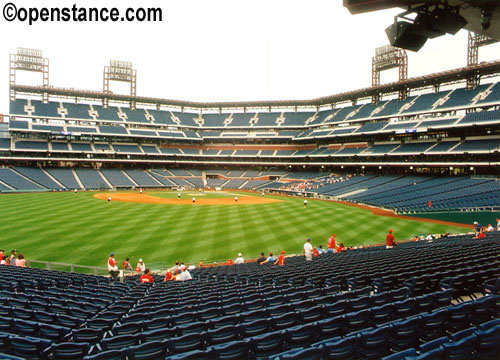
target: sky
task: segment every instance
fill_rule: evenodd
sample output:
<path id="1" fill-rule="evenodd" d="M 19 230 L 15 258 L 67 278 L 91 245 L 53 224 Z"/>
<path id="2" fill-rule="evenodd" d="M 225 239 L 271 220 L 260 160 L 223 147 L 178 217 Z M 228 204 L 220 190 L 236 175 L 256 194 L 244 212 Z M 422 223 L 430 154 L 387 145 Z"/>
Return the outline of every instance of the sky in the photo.
<path id="1" fill-rule="evenodd" d="M 8 76 L 9 54 L 15 53 L 18 47 L 41 49 L 45 57 L 50 58 L 50 84 L 54 86 L 102 91 L 102 71 L 111 59 L 130 61 L 138 72 L 137 95 L 194 101 L 231 101 L 297 99 L 309 99 L 371 86 L 371 60 L 376 47 L 388 44 L 384 29 L 391 24 L 398 9 L 351 16 L 340 0 L 201 0 L 91 1 L 47 1 L 0 0 L 2 10 L 7 2 L 12 1 L 18 8 L 68 6 L 74 3 L 78 6 L 118 7 L 122 11 L 129 6 L 158 7 L 162 8 L 163 22 L 109 22 L 105 23 L 85 22 L 37 22 L 30 26 L 24 22 L 8 22 L 0 17 L 0 113 L 8 113 Z M 454 36 L 447 35 L 430 41 L 417 53 L 409 52 L 409 78 L 466 65 L 467 32 L 463 30 Z M 500 58 L 500 43 L 480 49 L 480 61 L 488 61 Z M 26 75 L 17 77 L 20 83 L 41 85 L 41 78 Z M 397 80 L 397 70 L 382 74 L 382 83 Z M 127 93 L 126 86 L 113 84 L 111 90 L 117 93 Z"/>

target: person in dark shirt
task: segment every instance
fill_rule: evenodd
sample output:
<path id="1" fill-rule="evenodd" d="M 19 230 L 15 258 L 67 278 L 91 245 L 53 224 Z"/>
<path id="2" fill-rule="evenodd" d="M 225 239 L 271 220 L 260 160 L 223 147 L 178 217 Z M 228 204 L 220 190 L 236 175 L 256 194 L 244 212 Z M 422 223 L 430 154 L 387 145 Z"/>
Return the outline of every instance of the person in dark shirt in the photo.
<path id="1" fill-rule="evenodd" d="M 266 262 L 267 260 L 268 259 L 264 256 L 264 252 L 261 252 L 260 256 L 257 260 L 257 264 L 262 264 Z"/>

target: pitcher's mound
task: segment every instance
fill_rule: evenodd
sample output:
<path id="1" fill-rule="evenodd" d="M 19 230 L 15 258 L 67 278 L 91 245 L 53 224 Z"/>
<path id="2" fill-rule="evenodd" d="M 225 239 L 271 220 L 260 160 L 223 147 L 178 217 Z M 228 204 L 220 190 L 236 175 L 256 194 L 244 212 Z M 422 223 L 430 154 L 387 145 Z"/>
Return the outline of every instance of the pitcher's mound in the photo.
<path id="1" fill-rule="evenodd" d="M 110 198 L 114 201 L 129 202 L 158 204 L 181 205 L 192 205 L 192 198 L 177 200 L 179 199 L 171 199 L 152 196 L 148 194 L 126 193 L 98 193 L 93 196 L 98 199 L 105 200 Z M 196 198 L 195 205 L 234 205 L 263 204 L 280 202 L 283 200 L 279 200 L 267 198 L 263 198 L 254 196 L 238 195 L 238 201 L 236 202 L 232 197 L 212 199 L 200 198 Z"/>

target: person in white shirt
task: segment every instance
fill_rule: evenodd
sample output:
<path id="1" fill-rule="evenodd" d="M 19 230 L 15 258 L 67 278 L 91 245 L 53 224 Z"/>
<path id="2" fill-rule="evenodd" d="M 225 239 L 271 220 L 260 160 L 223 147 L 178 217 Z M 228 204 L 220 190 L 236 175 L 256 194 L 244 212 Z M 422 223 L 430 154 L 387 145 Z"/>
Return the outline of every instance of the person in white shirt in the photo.
<path id="1" fill-rule="evenodd" d="M 195 197 L 193 197 L 192 200 L 192 204 L 194 205 L 196 201 Z"/>
<path id="2" fill-rule="evenodd" d="M 307 206 L 308 201 L 306 200 L 304 200 L 304 207 L 308 207 Z"/>
<path id="3" fill-rule="evenodd" d="M 311 240 L 309 237 L 306 241 L 306 242 L 304 245 L 304 252 L 305 258 L 307 261 L 311 261 L 312 259 L 313 252 L 313 248 L 311 244 Z"/>
<path id="4" fill-rule="evenodd" d="M 238 200 L 238 197 L 237 196 L 234 198 L 235 202 L 239 201 Z"/>
<path id="5" fill-rule="evenodd" d="M 489 232 L 494 231 L 495 230 L 491 224 L 489 224 L 487 230 Z"/>
<path id="6" fill-rule="evenodd" d="M 181 195 L 180 191 L 177 195 L 178 200 L 180 200 L 181 196 Z"/>
<path id="7" fill-rule="evenodd" d="M 243 258 L 241 253 L 238 253 L 238 256 L 236 260 L 235 258 L 234 264 L 243 264 L 244 262 L 244 258 Z"/>
<path id="8" fill-rule="evenodd" d="M 434 239 L 432 235 L 429 233 L 428 234 L 426 238 L 427 241 L 432 241 Z"/>
<path id="9" fill-rule="evenodd" d="M 265 197 L 265 193 L 263 191 L 262 193 L 262 197 Z"/>
<path id="10" fill-rule="evenodd" d="M 146 268 L 145 264 L 142 259 L 139 259 L 138 262 L 136 269 L 136 272 L 144 272 Z"/>
<path id="11" fill-rule="evenodd" d="M 192 278 L 191 274 L 190 273 L 187 269 L 184 269 L 178 277 L 178 280 L 182 281 L 191 280 Z"/>

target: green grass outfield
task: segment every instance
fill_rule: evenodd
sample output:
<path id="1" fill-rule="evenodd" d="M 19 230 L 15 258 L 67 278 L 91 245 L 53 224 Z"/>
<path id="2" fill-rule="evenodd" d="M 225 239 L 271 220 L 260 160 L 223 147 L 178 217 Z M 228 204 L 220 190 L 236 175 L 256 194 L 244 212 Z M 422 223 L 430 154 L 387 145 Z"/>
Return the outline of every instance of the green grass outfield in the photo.
<path id="1" fill-rule="evenodd" d="M 245 258 L 257 257 L 261 251 L 299 253 L 306 238 L 311 237 L 313 246 L 321 244 L 326 248 L 327 238 L 333 233 L 337 234 L 337 241 L 349 246 L 384 242 L 388 229 L 392 227 L 397 240 L 407 239 L 417 234 L 467 231 L 466 228 L 372 215 L 370 211 L 331 202 L 310 200 L 307 208 L 303 208 L 303 199 L 271 196 L 284 201 L 258 205 L 211 205 L 195 206 L 114 202 L 110 203 L 94 198 L 94 192 L 65 192 L 57 193 L 0 194 L 0 248 L 9 251 L 14 248 L 23 253 L 27 259 L 51 261 L 97 266 L 105 266 L 109 254 L 112 250 L 120 263 L 126 257 L 130 257 L 133 264 L 142 256 L 146 264 L 170 264 L 176 260 L 191 262 L 234 259 L 238 252 L 242 252 Z M 155 196 L 175 197 L 177 192 L 151 193 Z M 261 196 L 257 194 L 241 193 L 241 195 Z M 185 197 L 194 192 L 186 192 Z"/>

